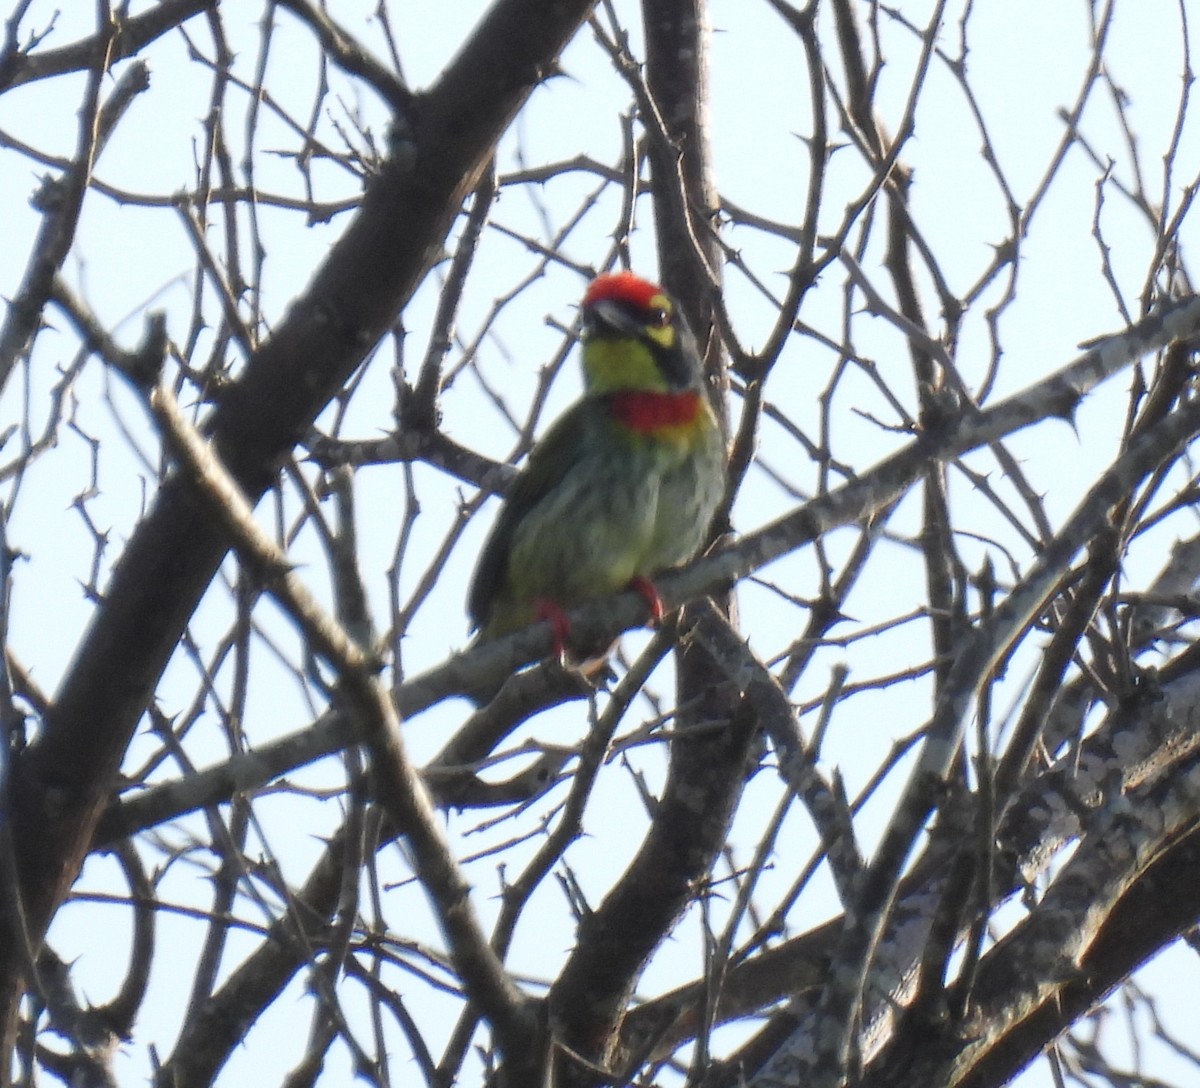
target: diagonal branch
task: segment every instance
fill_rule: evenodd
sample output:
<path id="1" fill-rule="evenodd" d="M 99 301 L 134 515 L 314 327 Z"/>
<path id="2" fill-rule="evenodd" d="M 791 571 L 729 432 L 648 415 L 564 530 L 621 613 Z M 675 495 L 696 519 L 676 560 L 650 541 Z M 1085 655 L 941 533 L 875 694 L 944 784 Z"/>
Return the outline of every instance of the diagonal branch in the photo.
<path id="1" fill-rule="evenodd" d="M 213 512 L 224 522 L 241 557 L 302 631 L 311 648 L 335 670 L 340 681 L 338 692 L 360 723 L 373 756 L 372 769 L 378 799 L 398 831 L 406 837 L 420 882 L 432 901 L 455 964 L 469 996 L 493 1026 L 501 1051 L 509 1056 L 525 1052 L 532 1040 L 533 1028 L 528 1002 L 510 979 L 484 934 L 471 902 L 469 885 L 454 857 L 421 778 L 407 757 L 394 704 L 377 677 L 377 664 L 315 600 L 280 549 L 258 528 L 249 504 L 208 447 L 183 416 L 170 392 L 160 385 L 150 396 L 151 407 L 183 466 L 203 490 Z"/>
<path id="2" fill-rule="evenodd" d="M 502 133 L 533 89 L 553 72 L 556 58 L 592 7 L 592 0 L 568 0 L 550 6 L 536 0 L 501 0 L 492 7 L 434 86 L 417 100 L 408 128 L 397 140 L 390 159 L 365 195 L 362 207 L 269 340 L 257 350 L 212 415 L 207 427 L 218 454 L 251 503 L 273 483 L 279 462 L 309 430 L 315 417 L 387 331 L 438 253 L 445 235 Z M 36 741 L 23 757 L 13 820 L 14 838 L 31 935 L 39 940 L 79 870 L 131 735 L 182 632 L 230 544 L 229 535 L 189 477 L 178 473 L 164 484 L 122 555 Z M 22 958 L 7 928 L 0 933 L 0 1018 L 9 1054 L 23 982 Z"/>
<path id="3" fill-rule="evenodd" d="M 767 564 L 814 541 L 836 528 L 873 518 L 926 474 L 930 461 L 953 459 L 1048 418 L 1070 419 L 1087 393 L 1134 361 L 1173 342 L 1186 340 L 1200 332 L 1200 295 L 1186 297 L 1141 320 L 1123 332 L 1097 341 L 1086 353 L 1040 381 L 983 411 L 965 404 L 963 416 L 934 432 L 925 433 L 847 483 L 810 501 L 683 570 L 661 576 L 655 583 L 667 611 L 734 584 Z M 452 695 L 494 688 L 510 674 L 550 653 L 553 641 L 548 623 L 538 625 L 475 648 L 407 682 L 397 693 L 405 713 L 410 715 Z M 571 628 L 583 642 L 605 644 L 623 631 L 647 622 L 647 608 L 639 594 L 626 593 L 615 599 L 592 602 L 570 613 Z"/>
<path id="4" fill-rule="evenodd" d="M 889 917 L 899 885 L 899 875 L 936 802 L 958 752 L 961 733 L 980 684 L 1004 652 L 1036 616 L 1059 583 L 1073 556 L 1103 527 L 1113 506 L 1132 491 L 1138 481 L 1180 450 L 1200 429 L 1200 402 L 1194 402 L 1165 418 L 1157 427 L 1140 435 L 1100 478 L 1055 538 L 1046 547 L 1035 566 L 959 653 L 948 675 L 935 713 L 926 730 L 923 750 L 872 864 L 867 871 L 856 910 L 849 915 L 819 1014 L 840 1029 L 823 1034 L 808 1071 L 812 1084 L 842 1085 L 851 1054 L 871 965 Z"/>

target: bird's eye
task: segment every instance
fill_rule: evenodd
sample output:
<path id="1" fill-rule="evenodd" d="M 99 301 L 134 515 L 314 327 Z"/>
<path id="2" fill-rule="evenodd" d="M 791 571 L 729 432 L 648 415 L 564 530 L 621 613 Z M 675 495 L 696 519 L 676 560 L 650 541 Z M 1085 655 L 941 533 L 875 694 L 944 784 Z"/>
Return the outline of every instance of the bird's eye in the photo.
<path id="1" fill-rule="evenodd" d="M 670 313 L 665 309 L 660 308 L 649 311 L 647 325 L 652 328 L 666 328 L 670 323 Z"/>

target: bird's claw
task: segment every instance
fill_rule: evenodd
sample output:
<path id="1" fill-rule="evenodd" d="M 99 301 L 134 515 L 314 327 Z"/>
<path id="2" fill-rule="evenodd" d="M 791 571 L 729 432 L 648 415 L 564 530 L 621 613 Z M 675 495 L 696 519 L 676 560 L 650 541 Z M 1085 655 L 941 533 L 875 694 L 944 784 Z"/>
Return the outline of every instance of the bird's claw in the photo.
<path id="1" fill-rule="evenodd" d="M 642 576 L 636 576 L 629 584 L 630 588 L 643 597 L 650 611 L 650 621 L 648 626 L 656 628 L 661 625 L 665 615 L 664 605 L 656 588 L 650 580 Z"/>
<path id="2" fill-rule="evenodd" d="M 568 662 L 567 645 L 570 634 L 571 626 L 566 612 L 553 601 L 545 598 L 539 598 L 535 603 L 535 620 L 548 622 L 552 631 L 555 657 L 564 665 Z"/>

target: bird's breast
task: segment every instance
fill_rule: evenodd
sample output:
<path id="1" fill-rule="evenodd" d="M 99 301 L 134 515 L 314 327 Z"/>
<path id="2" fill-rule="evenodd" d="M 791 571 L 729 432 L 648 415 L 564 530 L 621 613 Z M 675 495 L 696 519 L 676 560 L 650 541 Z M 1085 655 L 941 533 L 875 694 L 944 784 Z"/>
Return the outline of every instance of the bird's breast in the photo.
<path id="1" fill-rule="evenodd" d="M 606 399 L 610 418 L 626 433 L 658 445 L 676 448 L 685 455 L 717 424 L 702 392 L 691 390 L 677 393 L 642 390 L 623 390 L 608 395 Z"/>

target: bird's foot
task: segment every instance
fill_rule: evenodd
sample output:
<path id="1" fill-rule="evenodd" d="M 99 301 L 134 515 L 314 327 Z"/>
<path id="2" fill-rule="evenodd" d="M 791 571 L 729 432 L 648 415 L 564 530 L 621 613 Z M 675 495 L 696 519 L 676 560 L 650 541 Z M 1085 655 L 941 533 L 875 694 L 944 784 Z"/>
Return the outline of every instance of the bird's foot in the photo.
<path id="1" fill-rule="evenodd" d="M 536 620 L 548 622 L 551 627 L 554 643 L 554 652 L 559 661 L 565 664 L 568 660 L 567 647 L 571 626 L 566 612 L 552 600 L 540 597 L 535 603 L 534 614 Z"/>
<path id="2" fill-rule="evenodd" d="M 630 580 L 629 587 L 643 597 L 650 610 L 650 621 L 649 626 L 656 628 L 660 626 L 664 618 L 665 612 L 662 600 L 656 588 L 650 580 L 640 575 Z"/>
<path id="3" fill-rule="evenodd" d="M 536 621 L 545 621 L 550 625 L 553 637 L 554 653 L 553 658 L 558 668 L 579 678 L 592 690 L 604 688 L 617 677 L 609 664 L 608 659 L 616 642 L 610 643 L 605 648 L 595 647 L 585 650 L 575 650 L 583 655 L 578 659 L 568 646 L 571 633 L 571 625 L 566 612 L 555 601 L 541 597 L 534 604 L 534 614 Z"/>

